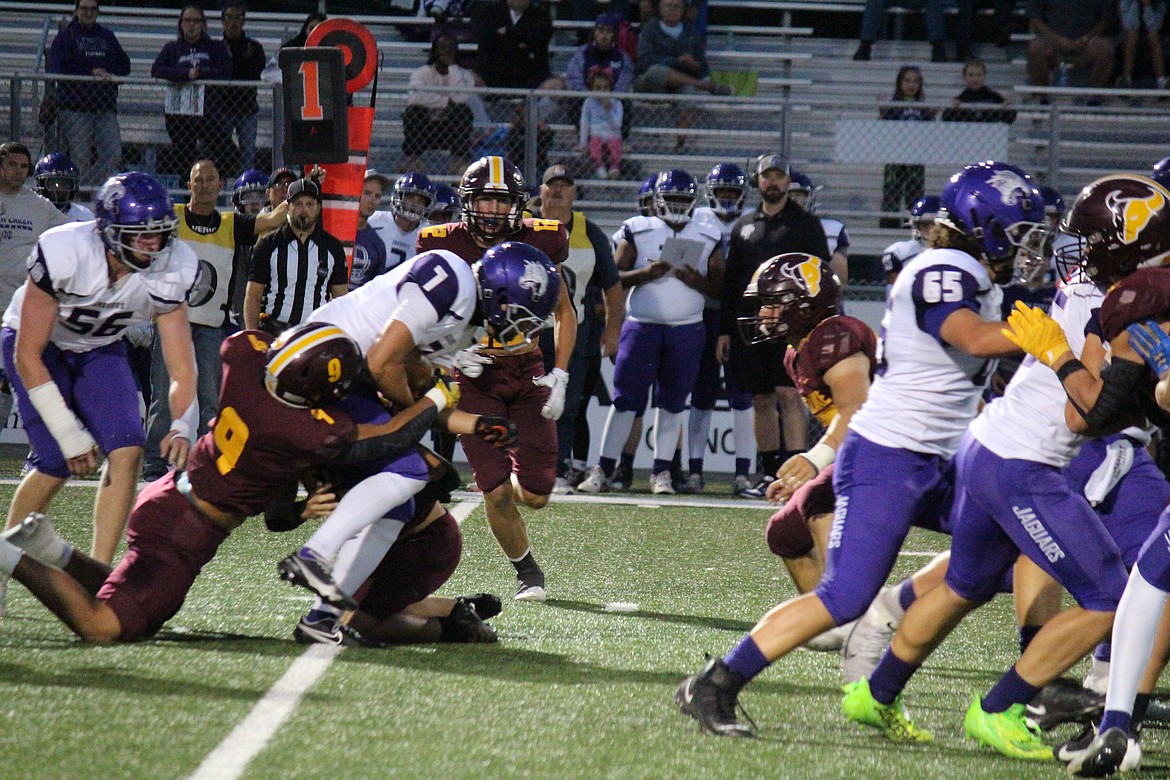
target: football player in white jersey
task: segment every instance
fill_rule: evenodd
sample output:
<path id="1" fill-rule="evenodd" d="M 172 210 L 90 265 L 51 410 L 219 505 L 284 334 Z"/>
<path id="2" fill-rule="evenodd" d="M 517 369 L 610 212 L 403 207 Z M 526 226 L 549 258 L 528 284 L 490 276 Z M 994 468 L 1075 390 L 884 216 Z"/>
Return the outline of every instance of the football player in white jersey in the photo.
<path id="1" fill-rule="evenodd" d="M 751 488 L 749 473 L 754 459 L 755 443 L 751 395 L 739 387 L 734 374 L 715 358 L 715 349 L 718 338 L 720 300 L 716 297 L 706 296 L 703 318 L 706 334 L 699 367 L 691 397 L 691 408 L 688 421 L 688 479 L 683 492 L 698 493 L 704 489 L 703 463 L 709 435 L 712 415 L 722 376 L 726 395 L 732 414 L 733 439 L 735 451 L 735 462 L 732 489 L 737 493 Z M 746 173 L 735 163 L 717 164 L 708 174 L 705 183 L 706 206 L 695 209 L 696 218 L 718 225 L 721 232 L 720 248 L 725 257 L 730 235 L 736 221 L 742 214 L 748 188 Z"/>
<path id="2" fill-rule="evenodd" d="M 395 182 L 391 192 L 391 211 L 376 211 L 367 218 L 368 225 L 382 241 L 385 247 L 385 270 L 390 270 L 397 267 L 415 255 L 418 234 L 434 200 L 431 182 L 425 174 L 415 172 L 402 175 Z M 379 177 L 388 182 L 387 178 L 374 171 L 367 171 L 366 178 Z"/>
<path id="3" fill-rule="evenodd" d="M 43 512 L 70 475 L 85 475 L 95 470 L 103 453 L 108 461 L 95 503 L 94 559 L 111 562 L 134 500 L 145 434 L 139 412 L 137 386 L 126 356 L 125 330 L 137 324 L 156 319 L 171 384 L 169 398 L 173 422 L 162 449 L 169 461 L 182 469 L 196 424 L 195 369 L 185 300 L 199 269 L 194 253 L 174 239 L 176 220 L 170 196 L 160 183 L 145 173 L 127 173 L 110 178 L 97 193 L 97 221 L 67 224 L 43 233 L 29 258 L 27 282 L 18 289 L 4 316 L 0 340 L 4 361 L 32 449 L 31 469 L 18 487 L 7 517 L 12 526 L 33 512 Z"/>
<path id="4" fill-rule="evenodd" d="M 831 254 L 830 264 L 843 286 L 848 284 L 848 254 L 851 243 L 847 229 L 841 221 L 825 217 L 820 217 L 821 222 Z M 817 196 L 825 185 L 814 185 L 813 181 L 804 173 L 793 171 L 790 175 L 790 180 L 788 192 L 791 199 L 811 214 L 817 214 Z"/>
<path id="5" fill-rule="evenodd" d="M 50 201 L 71 220 L 77 222 L 94 220 L 94 213 L 85 206 L 75 202 L 79 185 L 79 173 L 77 167 L 65 153 L 54 152 L 45 155 L 37 163 L 34 170 L 34 178 L 36 182 L 36 192 Z"/>
<path id="6" fill-rule="evenodd" d="M 669 470 L 681 429 L 681 416 L 699 368 L 693 356 L 701 351 L 706 334 L 703 322 L 704 295 L 717 295 L 722 278 L 723 256 L 719 246 L 721 232 L 716 224 L 692 215 L 699 191 L 693 176 L 679 169 L 661 172 L 655 184 L 654 200 L 657 216 L 632 218 L 623 224 L 623 237 L 614 256 L 625 286 L 632 287 L 614 368 L 614 401 L 603 433 L 600 459 L 577 489 L 585 493 L 606 491 L 636 415 L 645 408 L 650 387 L 657 382 L 657 413 L 655 429 L 655 455 L 651 481 L 652 493 L 674 493 Z"/>
<path id="7" fill-rule="evenodd" d="M 682 712 L 698 720 L 703 731 L 726 736 L 748 736 L 752 732 L 735 717 L 738 690 L 773 662 L 815 636 L 862 616 L 880 590 L 912 525 L 945 530 L 940 523 L 952 489 L 948 463 L 975 412 L 995 357 L 1016 351 L 1016 347 L 1001 331 L 998 282 L 1009 280 L 1022 231 L 1040 217 L 1028 211 L 1029 196 L 1039 197 L 1026 174 L 1007 164 L 985 163 L 966 167 L 950 179 L 943 196 L 945 211 L 932 250 L 915 257 L 902 271 L 887 302 L 877 357 L 879 373 L 835 456 L 834 490 L 836 501 L 825 574 L 815 590 L 790 600 L 768 612 L 726 657 L 713 659 L 700 671 L 682 681 L 675 698 Z M 908 602 L 921 595 L 908 588 L 901 594 Z"/>
<path id="8" fill-rule="evenodd" d="M 310 316 L 310 321 L 332 323 L 349 333 L 365 356 L 367 367 L 380 392 L 402 409 L 415 401 L 407 379 L 419 357 L 429 361 L 456 366 L 469 375 L 484 368 L 474 350 L 463 350 L 471 344 L 477 306 L 492 338 L 533 340 L 548 322 L 561 280 L 552 263 L 542 252 L 526 244 L 507 242 L 489 250 L 474 268 L 449 250 L 426 251 L 351 293 L 326 304 Z M 430 470 L 421 454 L 413 450 L 386 464 L 348 491 L 328 518 L 308 540 L 281 564 L 282 577 L 316 591 L 320 599 L 302 621 L 301 633 L 311 633 L 315 623 L 337 620 L 341 610 L 324 602 L 344 606 L 380 562 L 401 531 L 404 519 L 389 513 L 412 498 L 426 483 Z M 472 434 L 492 443 L 514 439 L 514 425 L 508 430 L 500 418 L 482 417 L 469 428 L 456 426 L 474 417 L 457 411 L 448 424 L 451 433 Z M 350 396 L 343 408 L 358 420 L 381 413 L 374 393 L 358 391 Z M 458 386 L 441 379 L 430 393 L 440 411 L 458 403 Z"/>
<path id="9" fill-rule="evenodd" d="M 881 263 L 886 274 L 887 294 L 899 272 L 906 263 L 925 249 L 930 239 L 939 209 L 939 197 L 927 195 L 918 199 L 910 206 L 908 222 L 912 238 L 894 243 L 885 249 L 881 257 Z"/>

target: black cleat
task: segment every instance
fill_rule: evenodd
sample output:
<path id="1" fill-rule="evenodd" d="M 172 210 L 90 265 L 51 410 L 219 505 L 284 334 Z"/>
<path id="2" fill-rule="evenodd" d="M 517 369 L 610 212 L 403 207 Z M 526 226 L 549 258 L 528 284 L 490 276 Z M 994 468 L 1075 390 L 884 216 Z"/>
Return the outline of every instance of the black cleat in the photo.
<path id="1" fill-rule="evenodd" d="M 307 615 L 301 619 L 294 630 L 294 639 L 299 644 L 324 644 L 348 647 L 381 648 L 387 647 L 386 643 L 366 637 L 350 626 L 332 618 L 325 618 L 312 622 Z"/>
<path id="2" fill-rule="evenodd" d="M 1134 749 L 1135 744 L 1124 731 L 1118 728 L 1110 728 L 1102 734 L 1098 734 L 1082 755 L 1077 757 L 1068 765 L 1067 770 L 1070 775 L 1084 777 L 1104 777 L 1114 774 L 1126 764 L 1126 769 L 1136 768 L 1140 763 L 1140 748 L 1137 748 L 1137 756 L 1131 756 L 1127 762 L 1127 753 Z"/>
<path id="3" fill-rule="evenodd" d="M 457 601 L 449 615 L 438 619 L 441 629 L 440 642 L 449 643 L 494 643 L 498 641 L 497 636 L 493 628 L 482 620 L 471 605 L 462 601 Z"/>
<path id="4" fill-rule="evenodd" d="M 1041 690 L 1026 707 L 1026 717 L 1043 730 L 1049 730 L 1062 723 L 1073 722 L 1087 723 L 1101 718 L 1104 708 L 1104 696 L 1089 690 L 1074 681 L 1059 677 Z"/>
<path id="5" fill-rule="evenodd" d="M 356 610 L 359 606 L 354 599 L 340 590 L 332 577 L 328 564 L 307 547 L 303 547 L 278 563 L 278 570 L 280 577 L 295 585 L 311 590 L 323 600 L 331 605 L 347 610 Z"/>
<path id="6" fill-rule="evenodd" d="M 502 613 L 502 602 L 498 596 L 488 593 L 478 593 L 471 595 L 464 595 L 457 597 L 457 601 L 470 606 L 481 620 L 488 620 Z"/>
<path id="7" fill-rule="evenodd" d="M 722 659 L 711 659 L 699 672 L 685 679 L 676 690 L 675 701 L 681 712 L 697 720 L 702 731 L 719 736 L 742 737 L 755 737 L 751 729 L 736 718 L 737 697 L 739 692 L 747 682 L 743 677 L 729 669 Z"/>

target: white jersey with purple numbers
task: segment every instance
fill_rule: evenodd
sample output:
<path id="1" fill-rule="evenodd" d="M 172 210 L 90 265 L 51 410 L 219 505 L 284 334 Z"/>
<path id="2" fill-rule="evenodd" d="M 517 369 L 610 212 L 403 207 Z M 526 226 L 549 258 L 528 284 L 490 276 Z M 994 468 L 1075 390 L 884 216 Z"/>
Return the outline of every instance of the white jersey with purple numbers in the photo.
<path id="1" fill-rule="evenodd" d="M 1001 292 L 978 261 L 963 252 L 951 249 L 933 249 L 922 253 L 905 265 L 888 295 L 878 346 L 878 375 L 863 406 L 853 417 L 849 426 L 870 441 L 884 446 L 949 457 L 955 454 L 961 437 L 975 415 L 980 397 L 997 362 L 972 356 L 943 341 L 940 331 L 947 316 L 960 309 L 969 309 L 990 322 L 1000 319 Z"/>
<path id="2" fill-rule="evenodd" d="M 881 257 L 881 263 L 886 274 L 898 274 L 907 262 L 925 250 L 925 246 L 919 241 L 915 239 L 910 239 L 891 244 L 884 251 Z"/>
<path id="3" fill-rule="evenodd" d="M 637 322 L 668 325 L 693 324 L 702 320 L 705 303 L 703 294 L 682 282 L 672 271 L 650 282 L 638 285 L 631 291 L 627 304 L 627 317 Z M 634 217 L 623 223 L 623 239 L 636 249 L 636 255 L 633 270 L 644 268 L 660 258 L 665 243 L 672 238 L 699 243 L 699 252 L 696 270 L 705 276 L 709 257 L 720 242 L 720 229 L 711 221 L 696 212 L 682 229 L 676 232 L 658 217 Z"/>
<path id="4" fill-rule="evenodd" d="M 407 260 L 415 256 L 418 234 L 421 229 L 422 222 L 411 230 L 404 232 L 400 230 L 391 213 L 384 211 L 375 211 L 367 220 L 368 225 L 382 241 L 386 248 L 386 270 L 390 270 L 401 265 Z"/>
<path id="5" fill-rule="evenodd" d="M 1084 438 L 1071 432 L 1065 422 L 1066 394 L 1054 371 L 1028 356 L 1009 382 L 1003 396 L 988 405 L 970 427 L 971 434 L 982 444 L 1001 458 L 1029 460 L 1063 468 L 1074 458 Z M 1060 288 L 1054 298 L 1050 314 L 1061 325 L 1073 354 L 1079 358 L 1084 348 L 1086 330 L 1105 297 L 1094 284 L 1079 282 Z"/>
<path id="6" fill-rule="evenodd" d="M 105 245 L 96 229 L 96 222 L 78 222 L 53 228 L 41 236 L 29 257 L 27 281 L 17 290 L 3 317 L 3 326 L 19 331 L 22 305 L 27 286 L 34 283 L 56 299 L 59 309 L 58 318 L 50 336 L 51 343 L 65 351 L 86 352 L 119 340 L 128 328 L 174 310 L 185 301 L 198 273 L 198 261 L 192 250 L 180 241 L 172 241 L 172 250 L 165 259 L 154 260 L 147 270 L 128 273 L 111 286 Z"/>
<path id="7" fill-rule="evenodd" d="M 308 320 L 335 324 L 353 338 L 363 352 L 367 352 L 391 320 L 398 320 L 408 327 L 418 348 L 428 357 L 438 357 L 471 345 L 471 323 L 478 299 L 475 276 L 470 266 L 455 254 L 445 250 L 433 250 L 419 255 L 344 296 L 332 300 L 312 313 Z"/>

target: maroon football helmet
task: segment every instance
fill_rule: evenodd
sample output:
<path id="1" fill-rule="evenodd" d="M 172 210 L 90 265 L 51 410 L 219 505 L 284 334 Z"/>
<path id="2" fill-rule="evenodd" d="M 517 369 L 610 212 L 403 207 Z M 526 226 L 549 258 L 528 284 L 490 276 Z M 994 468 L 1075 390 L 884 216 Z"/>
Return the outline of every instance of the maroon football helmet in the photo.
<path id="1" fill-rule="evenodd" d="M 1079 268 L 1099 286 L 1107 287 L 1140 267 L 1156 264 L 1170 249 L 1170 192 L 1151 178 L 1135 174 L 1114 174 L 1097 179 L 1082 190 L 1062 221 L 1060 229 L 1079 240 L 1058 250 L 1056 259 L 1063 277 L 1067 278 Z"/>
<path id="2" fill-rule="evenodd" d="M 756 314 L 738 318 L 741 335 L 749 345 L 782 340 L 795 347 L 824 319 L 837 314 L 840 297 L 840 283 L 828 264 L 818 257 L 803 253 L 786 253 L 772 258 L 761 264 L 752 277 L 744 293 L 745 300 Z"/>
<path id="3" fill-rule="evenodd" d="M 462 219 L 474 236 L 486 242 L 498 241 L 520 230 L 523 225 L 523 211 L 528 195 L 523 176 L 518 168 L 505 158 L 498 156 L 486 156 L 475 161 L 466 169 L 460 184 L 459 193 L 464 205 Z M 507 204 L 507 210 L 498 212 L 483 211 L 481 201 L 489 199 L 502 200 Z"/>
<path id="4" fill-rule="evenodd" d="M 277 399 L 291 406 L 303 408 L 317 408 L 342 399 L 348 394 L 362 369 L 363 358 L 357 344 L 339 328 L 327 323 L 312 322 L 293 327 L 283 333 L 269 346 L 264 378 L 266 388 Z"/>

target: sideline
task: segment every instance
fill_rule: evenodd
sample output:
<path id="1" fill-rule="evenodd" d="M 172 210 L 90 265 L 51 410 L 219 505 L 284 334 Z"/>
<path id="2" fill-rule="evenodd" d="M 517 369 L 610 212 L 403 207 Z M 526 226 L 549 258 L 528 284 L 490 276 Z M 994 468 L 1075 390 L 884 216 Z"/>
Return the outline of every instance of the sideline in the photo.
<path id="1" fill-rule="evenodd" d="M 284 723 L 294 712 L 300 700 L 321 678 L 344 648 L 331 645 L 313 645 L 306 650 L 256 704 L 251 711 L 204 760 L 187 780 L 234 780 L 242 775 L 252 760 L 261 752 Z M 459 525 L 481 504 L 481 497 L 465 497 L 449 509 Z"/>

